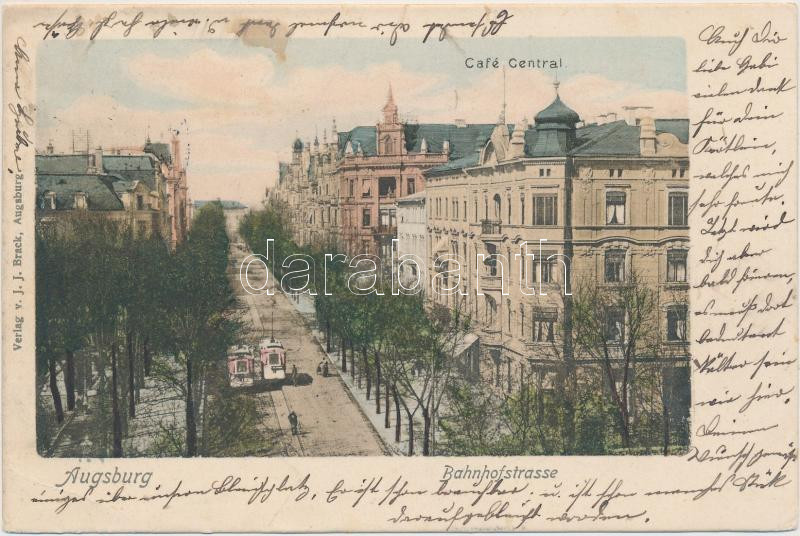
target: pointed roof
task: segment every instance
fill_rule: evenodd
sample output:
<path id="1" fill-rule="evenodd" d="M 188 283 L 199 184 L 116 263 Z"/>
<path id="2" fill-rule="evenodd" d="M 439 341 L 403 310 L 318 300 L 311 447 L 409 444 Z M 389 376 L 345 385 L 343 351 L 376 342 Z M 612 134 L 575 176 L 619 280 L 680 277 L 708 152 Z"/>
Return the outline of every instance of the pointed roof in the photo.
<path id="1" fill-rule="evenodd" d="M 387 101 L 383 109 L 385 111 L 394 110 L 398 109 L 394 101 L 391 83 L 390 82 L 388 90 Z"/>
<path id="2" fill-rule="evenodd" d="M 557 93 L 555 100 L 547 107 L 539 112 L 535 117 L 535 122 L 537 126 L 554 123 L 563 125 L 568 124 L 574 125 L 580 121 L 579 115 L 573 110 L 563 103 Z"/>

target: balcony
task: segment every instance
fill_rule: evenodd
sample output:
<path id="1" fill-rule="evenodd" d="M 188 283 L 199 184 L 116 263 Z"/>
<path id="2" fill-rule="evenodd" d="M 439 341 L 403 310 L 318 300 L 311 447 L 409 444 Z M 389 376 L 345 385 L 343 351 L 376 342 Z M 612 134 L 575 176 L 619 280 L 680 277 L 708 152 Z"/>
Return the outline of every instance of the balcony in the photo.
<path id="1" fill-rule="evenodd" d="M 504 341 L 503 335 L 501 330 L 494 325 L 490 325 L 483 328 L 480 335 L 481 343 L 488 346 L 495 346 L 502 345 Z"/>
<path id="2" fill-rule="evenodd" d="M 480 275 L 480 283 L 482 291 L 491 290 L 502 290 L 502 279 L 500 275 L 493 275 L 489 273 L 485 273 Z"/>
<path id="3" fill-rule="evenodd" d="M 375 235 L 387 235 L 396 236 L 397 230 L 396 225 L 378 225 L 373 231 Z"/>
<path id="4" fill-rule="evenodd" d="M 490 220 L 486 219 L 481 221 L 481 238 L 487 239 L 485 238 L 499 237 L 501 233 L 502 228 L 500 220 Z"/>

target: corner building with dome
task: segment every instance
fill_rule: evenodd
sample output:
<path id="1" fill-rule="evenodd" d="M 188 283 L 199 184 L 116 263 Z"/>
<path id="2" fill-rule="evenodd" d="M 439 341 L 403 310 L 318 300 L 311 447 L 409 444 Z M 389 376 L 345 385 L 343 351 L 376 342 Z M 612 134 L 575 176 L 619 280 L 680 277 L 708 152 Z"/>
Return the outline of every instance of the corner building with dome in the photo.
<path id="1" fill-rule="evenodd" d="M 641 117 L 588 125 L 557 94 L 552 103 L 535 115 L 534 124 L 508 124 L 502 116 L 480 151 L 425 172 L 429 285 L 428 296 L 441 305 L 468 311 L 481 349 L 470 362 L 461 364 L 466 374 L 491 384 L 498 392 L 511 394 L 530 381 L 545 389 L 554 388 L 553 379 L 568 358 L 579 367 L 598 363 L 573 348 L 573 305 L 577 292 L 616 290 L 634 280 L 654 291 L 658 320 L 650 327 L 659 343 L 636 357 L 663 364 L 665 390 L 688 396 L 689 369 L 688 304 L 688 119 Z M 606 344 L 618 355 L 626 342 L 628 319 L 607 314 Z M 456 275 L 447 258 L 466 259 Z M 522 256 L 525 243 L 534 257 Z M 458 285 L 458 293 L 442 292 Z"/>

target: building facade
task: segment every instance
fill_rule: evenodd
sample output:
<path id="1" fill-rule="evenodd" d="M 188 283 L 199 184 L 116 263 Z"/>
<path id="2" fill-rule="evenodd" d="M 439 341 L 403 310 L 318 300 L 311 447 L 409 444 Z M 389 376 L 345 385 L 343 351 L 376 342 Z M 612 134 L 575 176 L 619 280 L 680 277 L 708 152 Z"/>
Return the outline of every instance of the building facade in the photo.
<path id="1" fill-rule="evenodd" d="M 574 289 L 607 288 L 626 283 L 636 274 L 637 280 L 656 291 L 665 354 L 685 364 L 688 360 L 686 303 L 688 294 L 687 259 L 689 236 L 687 221 L 688 165 L 688 121 L 641 118 L 631 124 L 624 121 L 579 126 L 580 118 L 556 96 L 554 102 L 535 116 L 535 126 L 497 124 L 487 142 L 475 157 L 427 171 L 428 265 L 431 272 L 431 298 L 444 305 L 469 309 L 480 337 L 482 375 L 498 389 L 509 392 L 532 372 L 545 375 L 556 368 L 572 350 L 561 328 L 571 323 L 570 299 L 563 294 Z M 625 319 L 613 327 L 623 337 Z M 448 258 L 462 260 L 456 272 Z"/>
<path id="2" fill-rule="evenodd" d="M 404 287 L 409 288 L 414 288 L 418 286 L 422 289 L 427 288 L 428 275 L 426 259 L 428 252 L 427 216 L 425 202 L 427 193 L 423 191 L 402 198 L 397 201 L 397 244 L 395 269 Z M 414 262 L 404 262 L 406 255 L 410 255 Z"/>
<path id="3" fill-rule="evenodd" d="M 494 125 L 471 125 L 461 122 L 450 124 L 422 124 L 402 122 L 390 88 L 382 113 L 382 120 L 373 126 L 359 126 L 347 131 L 338 132 L 334 123 L 331 142 L 320 145 L 316 140 L 312 147 L 298 139 L 294 141 L 292 163 L 280 163 L 277 186 L 268 192 L 268 197 L 279 200 L 287 205 L 293 215 L 295 238 L 300 244 L 333 240 L 344 251 L 350 254 L 372 254 L 388 260 L 391 254 L 391 242 L 397 235 L 397 200 L 425 190 L 424 171 L 477 154 L 491 133 Z"/>
<path id="4" fill-rule="evenodd" d="M 91 152 L 56 154 L 51 143 L 43 153 L 36 154 L 37 208 L 37 220 L 46 224 L 64 221 L 77 214 L 100 214 L 104 217 L 129 225 L 136 236 L 158 235 L 174 247 L 186 238 L 191 214 L 186 172 L 181 166 L 179 158 L 173 161 L 169 145 L 162 143 L 151 143 L 149 139 L 141 149 L 129 148 L 106 151 L 99 147 Z M 172 143 L 174 154 L 179 154 L 179 143 L 175 137 Z"/>

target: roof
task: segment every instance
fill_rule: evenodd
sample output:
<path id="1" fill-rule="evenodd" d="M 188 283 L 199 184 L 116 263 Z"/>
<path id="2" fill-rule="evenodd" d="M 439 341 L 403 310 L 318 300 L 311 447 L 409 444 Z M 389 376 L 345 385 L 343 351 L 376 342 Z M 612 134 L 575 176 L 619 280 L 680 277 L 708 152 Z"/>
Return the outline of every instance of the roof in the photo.
<path id="1" fill-rule="evenodd" d="M 112 155 L 104 154 L 102 158 L 103 171 L 108 174 L 117 175 L 129 181 L 144 181 L 150 189 L 155 189 L 155 176 L 158 169 L 156 156 L 150 154 L 128 155 Z M 36 174 L 62 174 L 81 175 L 86 174 L 90 166 L 90 154 L 36 154 Z"/>
<path id="2" fill-rule="evenodd" d="M 340 153 L 344 152 L 348 142 L 350 142 L 354 152 L 357 152 L 359 147 L 365 155 L 376 155 L 376 127 L 366 126 L 356 127 L 349 131 L 338 133 L 339 139 L 339 147 Z"/>
<path id="3" fill-rule="evenodd" d="M 555 100 L 549 105 L 538 113 L 536 115 L 534 119 L 537 126 L 547 124 L 574 125 L 580 121 L 580 118 L 576 112 L 563 103 L 557 94 Z"/>
<path id="4" fill-rule="evenodd" d="M 162 162 L 164 163 L 171 164 L 171 154 L 169 145 L 167 143 L 159 142 L 153 142 L 147 141 L 144 147 L 144 152 L 152 154 Z"/>
<path id="5" fill-rule="evenodd" d="M 640 125 L 630 125 L 623 120 L 600 124 L 591 124 L 575 129 L 575 139 L 570 142 L 570 131 L 565 129 L 530 128 L 524 133 L 525 145 L 525 156 L 529 158 L 567 156 L 640 156 Z M 655 119 L 656 134 L 667 133 L 675 135 L 683 143 L 688 143 L 689 133 L 689 119 Z M 461 170 L 465 168 L 479 165 L 479 154 L 476 152 L 428 170 L 425 175 L 436 176 Z"/>
<path id="6" fill-rule="evenodd" d="M 689 136 L 689 119 L 676 118 L 674 119 L 657 119 L 654 121 L 657 134 L 659 133 L 666 132 L 670 133 L 676 136 L 682 144 L 688 144 Z"/>
<path id="7" fill-rule="evenodd" d="M 85 174 L 89 167 L 89 154 L 71 154 L 67 155 L 57 154 L 37 154 L 35 160 L 36 173 L 55 174 L 61 173 L 72 174 Z"/>
<path id="8" fill-rule="evenodd" d="M 601 125 L 593 125 L 584 128 L 591 129 L 577 139 L 577 146 L 570 152 L 574 155 L 593 156 L 640 156 L 640 137 L 641 127 L 637 125 L 629 125 L 626 121 L 621 120 Z M 689 119 L 668 119 L 666 120 L 655 120 L 656 134 L 669 133 L 675 135 L 683 143 L 688 143 L 689 133 Z"/>
<path id="9" fill-rule="evenodd" d="M 424 203 L 426 199 L 426 193 L 423 189 L 423 191 L 419 192 L 399 198 L 396 202 L 399 204 Z"/>
<path id="10" fill-rule="evenodd" d="M 476 153 L 480 150 L 491 135 L 495 125 L 491 124 L 469 124 L 461 127 L 454 124 L 405 124 L 404 129 L 407 152 L 420 152 L 421 141 L 425 138 L 428 152 L 441 153 L 443 144 L 446 139 L 450 146 L 449 160 L 456 160 Z"/>
<path id="11" fill-rule="evenodd" d="M 37 203 L 38 207 L 44 207 L 44 195 L 49 192 L 55 193 L 56 210 L 71 210 L 75 208 L 75 194 L 83 192 L 87 195 L 87 209 L 92 210 L 123 210 L 123 204 L 117 192 L 117 182 L 124 182 L 119 177 L 110 175 L 82 174 L 37 174 Z"/>
<path id="12" fill-rule="evenodd" d="M 442 153 L 444 141 L 449 141 L 450 159 L 457 160 L 475 154 L 481 149 L 490 136 L 495 124 L 469 124 L 465 126 L 458 126 L 454 124 L 403 124 L 406 144 L 406 151 L 418 154 L 421 148 L 422 140 L 426 141 L 427 151 L 434 153 Z M 349 131 L 339 132 L 339 148 L 342 153 L 350 141 L 354 153 L 358 151 L 359 147 L 365 156 L 377 156 L 376 140 L 377 134 L 376 126 L 358 126 Z"/>

